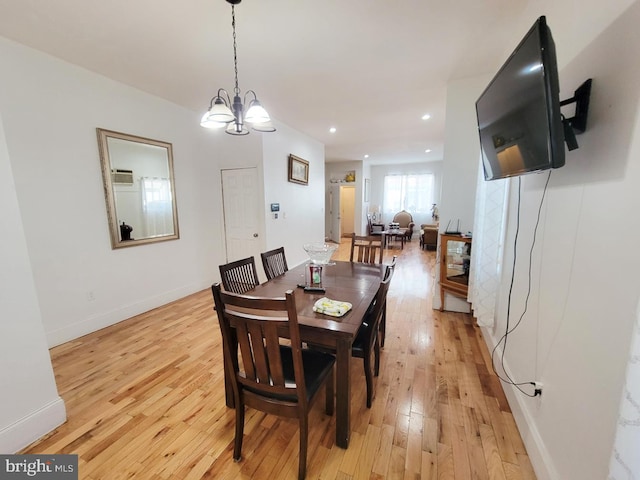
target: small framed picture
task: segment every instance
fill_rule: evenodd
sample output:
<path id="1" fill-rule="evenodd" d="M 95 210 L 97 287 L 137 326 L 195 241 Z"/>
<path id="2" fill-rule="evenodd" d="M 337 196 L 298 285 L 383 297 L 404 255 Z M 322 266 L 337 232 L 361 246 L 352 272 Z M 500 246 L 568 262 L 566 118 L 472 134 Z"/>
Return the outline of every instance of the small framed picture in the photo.
<path id="1" fill-rule="evenodd" d="M 289 157 L 288 172 L 288 181 L 304 185 L 308 185 L 309 171 L 309 162 L 294 155 L 290 153 Z"/>

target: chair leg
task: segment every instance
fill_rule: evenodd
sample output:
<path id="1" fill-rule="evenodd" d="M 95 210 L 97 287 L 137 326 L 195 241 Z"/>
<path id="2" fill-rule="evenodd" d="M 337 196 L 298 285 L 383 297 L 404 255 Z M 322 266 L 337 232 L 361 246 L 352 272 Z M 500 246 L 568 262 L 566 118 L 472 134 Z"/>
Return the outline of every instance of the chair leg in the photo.
<path id="1" fill-rule="evenodd" d="M 365 351 L 364 358 L 364 369 L 366 384 L 367 396 L 366 400 L 366 404 L 367 408 L 371 408 L 372 404 L 373 392 L 373 377 L 371 367 L 371 351 Z"/>
<path id="2" fill-rule="evenodd" d="M 244 405 L 240 402 L 236 402 L 236 409 L 235 407 L 236 415 L 235 435 L 234 446 L 234 452 L 233 457 L 234 461 L 239 462 L 241 459 L 241 452 L 243 440 L 244 420 L 245 413 L 245 409 Z"/>
<path id="3" fill-rule="evenodd" d="M 299 472 L 298 476 L 299 480 L 304 480 L 306 473 L 307 448 L 308 436 L 308 412 L 302 412 L 303 416 L 300 418 L 299 427 L 300 442 L 299 455 Z"/>
<path id="4" fill-rule="evenodd" d="M 379 376 L 380 362 L 380 344 L 378 340 L 378 338 L 376 338 L 374 346 L 374 376 Z"/>
<path id="5" fill-rule="evenodd" d="M 382 318 L 381 318 L 379 331 L 381 336 L 380 339 L 380 348 L 384 348 L 386 332 L 386 302 L 384 308 L 382 315 Z"/>

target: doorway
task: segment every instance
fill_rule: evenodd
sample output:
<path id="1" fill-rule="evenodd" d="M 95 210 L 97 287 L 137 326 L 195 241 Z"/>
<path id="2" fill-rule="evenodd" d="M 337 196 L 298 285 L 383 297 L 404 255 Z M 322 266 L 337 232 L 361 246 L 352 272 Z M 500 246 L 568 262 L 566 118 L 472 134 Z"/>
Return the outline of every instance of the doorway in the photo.
<path id="1" fill-rule="evenodd" d="M 340 206 L 341 210 L 340 214 L 341 222 L 341 237 L 350 237 L 355 231 L 355 186 L 340 186 Z"/>
<path id="2" fill-rule="evenodd" d="M 328 209 L 330 221 L 329 228 L 329 238 L 336 243 L 340 243 L 341 237 L 350 236 L 355 230 L 355 186 L 330 185 L 329 196 Z"/>

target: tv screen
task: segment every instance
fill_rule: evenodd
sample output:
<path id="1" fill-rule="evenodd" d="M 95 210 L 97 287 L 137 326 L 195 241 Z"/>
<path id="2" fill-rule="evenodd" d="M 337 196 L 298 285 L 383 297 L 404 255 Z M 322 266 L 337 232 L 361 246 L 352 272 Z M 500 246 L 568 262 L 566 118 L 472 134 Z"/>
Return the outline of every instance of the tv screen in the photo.
<path id="1" fill-rule="evenodd" d="M 543 15 L 535 23 L 489 84 L 476 102 L 476 108 L 485 179 L 491 180 L 525 174 L 563 166 L 565 162 L 564 135 L 560 108 L 558 75 L 554 42 Z"/>

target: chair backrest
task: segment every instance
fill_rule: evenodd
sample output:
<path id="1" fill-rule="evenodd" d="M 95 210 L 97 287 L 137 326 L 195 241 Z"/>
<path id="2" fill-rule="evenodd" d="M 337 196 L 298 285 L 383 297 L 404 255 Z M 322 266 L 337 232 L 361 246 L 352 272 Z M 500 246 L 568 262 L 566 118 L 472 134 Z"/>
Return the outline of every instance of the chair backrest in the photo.
<path id="1" fill-rule="evenodd" d="M 352 237 L 350 253 L 350 262 L 369 263 L 382 263 L 383 259 L 383 254 L 385 239 L 385 235 L 367 236 L 358 236 L 352 233 Z"/>
<path id="2" fill-rule="evenodd" d="M 258 277 L 254 257 L 254 256 L 221 265 L 219 267 L 223 286 L 226 291 L 232 292 L 240 294 L 244 293 L 259 285 Z"/>
<path id="3" fill-rule="evenodd" d="M 386 279 L 387 275 L 392 275 L 394 271 L 396 264 L 397 259 L 397 255 L 393 255 L 391 263 L 387 265 L 387 267 L 385 270 L 384 278 Z"/>
<path id="4" fill-rule="evenodd" d="M 364 321 L 367 323 L 369 330 L 367 330 L 369 337 L 367 340 L 370 346 L 374 343 L 385 308 L 387 295 L 393 273 L 393 267 L 387 265 L 383 277 L 373 302 L 373 308 L 368 311 Z"/>
<path id="5" fill-rule="evenodd" d="M 394 217 L 393 218 L 393 222 L 399 223 L 401 228 L 408 228 L 409 226 L 413 221 L 412 215 L 408 212 L 404 210 L 401 211 L 397 213 L 396 213 Z"/>
<path id="6" fill-rule="evenodd" d="M 213 284 L 212 291 L 223 339 L 223 349 L 228 378 L 230 379 L 236 400 L 241 390 L 246 404 L 252 406 L 262 397 L 275 408 L 269 413 L 284 414 L 286 409 L 305 410 L 307 400 L 302 357 L 302 346 L 300 338 L 295 298 L 292 291 L 288 290 L 283 298 L 274 298 L 254 297 L 223 291 L 218 284 Z M 292 362 L 295 379 L 295 384 L 285 382 L 280 344 L 280 338 L 288 338 L 292 359 L 286 358 L 284 364 Z M 236 353 L 239 346 L 241 362 Z"/>
<path id="7" fill-rule="evenodd" d="M 370 215 L 368 215 L 367 220 L 367 235 L 381 235 L 385 228 L 385 225 L 380 223 L 374 223 L 372 220 Z"/>
<path id="8" fill-rule="evenodd" d="M 283 274 L 288 271 L 288 267 L 284 250 L 284 247 L 280 247 L 269 251 L 261 253 L 262 264 L 266 275 L 269 280 L 275 277 Z"/>

